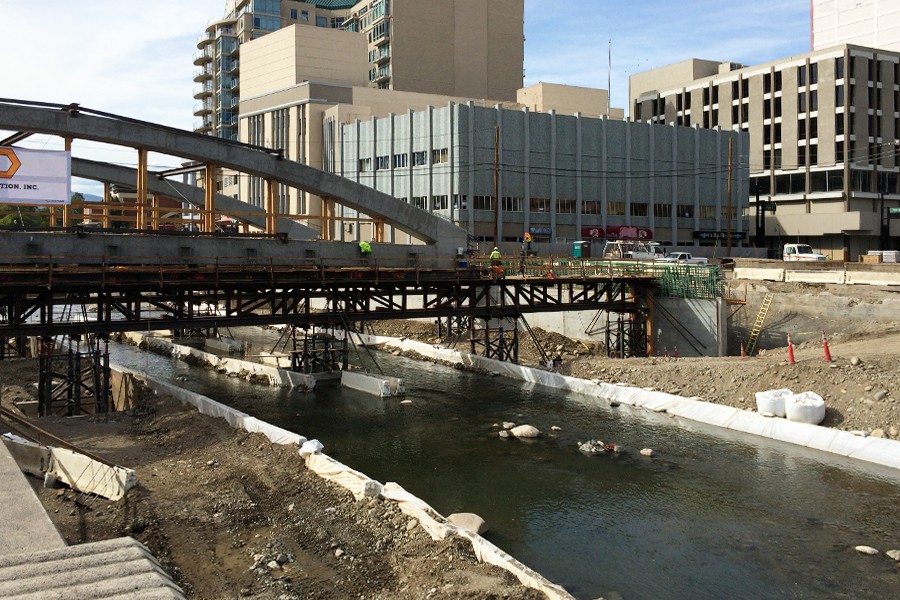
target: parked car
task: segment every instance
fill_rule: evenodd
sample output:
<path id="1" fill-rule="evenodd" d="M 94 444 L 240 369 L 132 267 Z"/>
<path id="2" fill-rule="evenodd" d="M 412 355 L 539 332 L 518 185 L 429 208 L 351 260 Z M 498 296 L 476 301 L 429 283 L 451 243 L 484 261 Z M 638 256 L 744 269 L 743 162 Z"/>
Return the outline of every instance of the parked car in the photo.
<path id="1" fill-rule="evenodd" d="M 693 257 L 691 253 L 685 252 L 670 252 L 659 260 L 662 262 L 685 264 L 708 264 L 708 259 L 704 257 Z"/>
<path id="2" fill-rule="evenodd" d="M 810 245 L 806 244 L 784 244 L 782 257 L 784 261 L 801 261 L 810 262 L 827 260 L 826 256 L 813 251 Z"/>

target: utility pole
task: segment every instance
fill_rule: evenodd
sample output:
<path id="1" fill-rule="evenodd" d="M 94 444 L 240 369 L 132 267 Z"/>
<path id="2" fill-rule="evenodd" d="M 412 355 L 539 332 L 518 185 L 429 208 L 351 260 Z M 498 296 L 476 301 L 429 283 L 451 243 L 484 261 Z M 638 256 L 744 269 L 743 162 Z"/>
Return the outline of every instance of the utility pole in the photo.
<path id="1" fill-rule="evenodd" d="M 726 224 L 726 234 L 727 250 L 726 257 L 731 258 L 732 239 L 731 232 L 732 225 L 731 221 L 732 203 L 732 182 L 733 176 L 732 171 L 733 149 L 733 138 L 729 138 L 728 166 L 727 195 Z"/>
<path id="2" fill-rule="evenodd" d="M 499 243 L 498 233 L 499 223 L 500 202 L 499 197 L 499 126 L 495 126 L 495 142 L 494 165 L 494 226 L 493 230 L 494 246 L 497 247 Z"/>

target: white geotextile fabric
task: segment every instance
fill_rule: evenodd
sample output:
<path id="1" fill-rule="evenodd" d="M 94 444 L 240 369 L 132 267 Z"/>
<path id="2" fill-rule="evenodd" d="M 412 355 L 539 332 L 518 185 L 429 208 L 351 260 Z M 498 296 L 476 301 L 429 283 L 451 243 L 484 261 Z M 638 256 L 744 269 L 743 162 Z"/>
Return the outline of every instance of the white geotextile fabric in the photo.
<path id="1" fill-rule="evenodd" d="M 389 482 L 384 485 L 382 496 L 397 503 L 402 512 L 416 519 L 426 532 L 435 540 L 440 540 L 454 534 L 469 540 L 479 561 L 497 566 L 513 574 L 523 585 L 544 592 L 550 600 L 574 600 L 574 597 L 558 585 L 554 584 L 474 532 L 453 525 L 426 503 L 408 492 L 395 482 Z"/>
<path id="2" fill-rule="evenodd" d="M 174 385 L 152 379 L 141 373 L 119 366 L 111 367 L 117 371 L 130 373 L 142 381 L 152 390 L 169 395 L 183 403 L 195 406 L 201 414 L 224 419 L 231 427 L 244 430 L 253 433 L 261 433 L 274 443 L 284 445 L 292 444 L 301 445 L 305 442 L 306 438 L 297 434 L 275 426 L 201 395 Z"/>
<path id="3" fill-rule="evenodd" d="M 813 392 L 808 391 L 786 396 L 784 400 L 785 404 L 785 415 L 788 420 L 796 422 L 807 423 L 817 425 L 823 421 L 825 417 L 825 403 L 821 396 Z"/>
<path id="4" fill-rule="evenodd" d="M 324 454 L 314 453 L 304 455 L 307 468 L 317 474 L 324 479 L 331 481 L 350 491 L 354 496 L 356 500 L 361 500 L 367 497 L 375 497 L 379 495 L 383 488 L 382 484 Z"/>

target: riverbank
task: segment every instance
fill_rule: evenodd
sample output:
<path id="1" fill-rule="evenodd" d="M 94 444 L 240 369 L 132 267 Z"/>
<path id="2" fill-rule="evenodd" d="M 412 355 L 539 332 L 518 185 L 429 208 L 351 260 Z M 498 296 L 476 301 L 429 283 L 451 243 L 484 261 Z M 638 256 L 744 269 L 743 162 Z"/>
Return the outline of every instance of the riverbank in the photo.
<path id="1" fill-rule="evenodd" d="M 900 324 L 891 323 L 874 326 L 870 322 L 860 322 L 851 327 L 839 328 L 834 323 L 828 341 L 832 362 L 826 362 L 820 335 L 794 345 L 795 364 L 790 364 L 787 347 L 771 347 L 756 357 L 709 357 L 689 358 L 661 357 L 618 359 L 606 358 L 599 344 L 570 339 L 555 333 L 535 329 L 536 339 L 550 356 L 561 356 L 563 361 L 558 373 L 584 379 L 597 380 L 664 392 L 750 411 L 756 411 L 755 392 L 776 389 L 790 389 L 795 392 L 812 391 L 823 397 L 826 405 L 826 416 L 822 426 L 890 439 L 900 438 Z M 452 345 L 453 339 L 438 339 L 436 327 L 430 323 L 406 321 L 382 321 L 373 324 L 373 329 L 383 336 L 403 337 L 434 344 Z M 519 348 L 520 364 L 540 368 L 542 359 L 533 341 L 522 335 Z M 457 349 L 468 350 L 457 344 Z"/>
<path id="2" fill-rule="evenodd" d="M 90 417 L 41 419 L 38 426 L 112 462 L 134 469 L 139 483 L 122 502 L 111 502 L 98 497 L 80 497 L 69 490 L 44 488 L 41 481 L 33 478 L 32 485 L 67 544 L 76 544 L 130 535 L 147 546 L 191 598 L 326 599 L 441 598 L 445 599 L 544 598 L 544 594 L 521 586 L 509 573 L 477 560 L 468 541 L 455 535 L 437 542 L 393 503 L 374 498 L 357 502 L 349 492 L 305 469 L 296 447 L 274 445 L 261 435 L 233 430 L 224 420 L 208 417 L 166 396 L 144 393 L 137 410 L 111 414 L 106 420 Z M 35 360 L 0 361 L 3 405 L 9 407 L 15 399 L 33 399 L 37 374 Z"/>

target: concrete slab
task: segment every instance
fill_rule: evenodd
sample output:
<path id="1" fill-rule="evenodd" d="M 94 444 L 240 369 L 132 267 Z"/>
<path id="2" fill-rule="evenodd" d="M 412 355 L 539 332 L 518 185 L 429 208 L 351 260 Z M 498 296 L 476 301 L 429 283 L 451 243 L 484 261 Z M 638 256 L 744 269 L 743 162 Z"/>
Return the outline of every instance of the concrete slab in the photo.
<path id="1" fill-rule="evenodd" d="M 49 518 L 21 469 L 4 443 L 0 445 L 0 479 L 3 483 L 0 487 L 0 552 L 9 553 L 20 553 L 66 547 L 64 541 Z"/>

